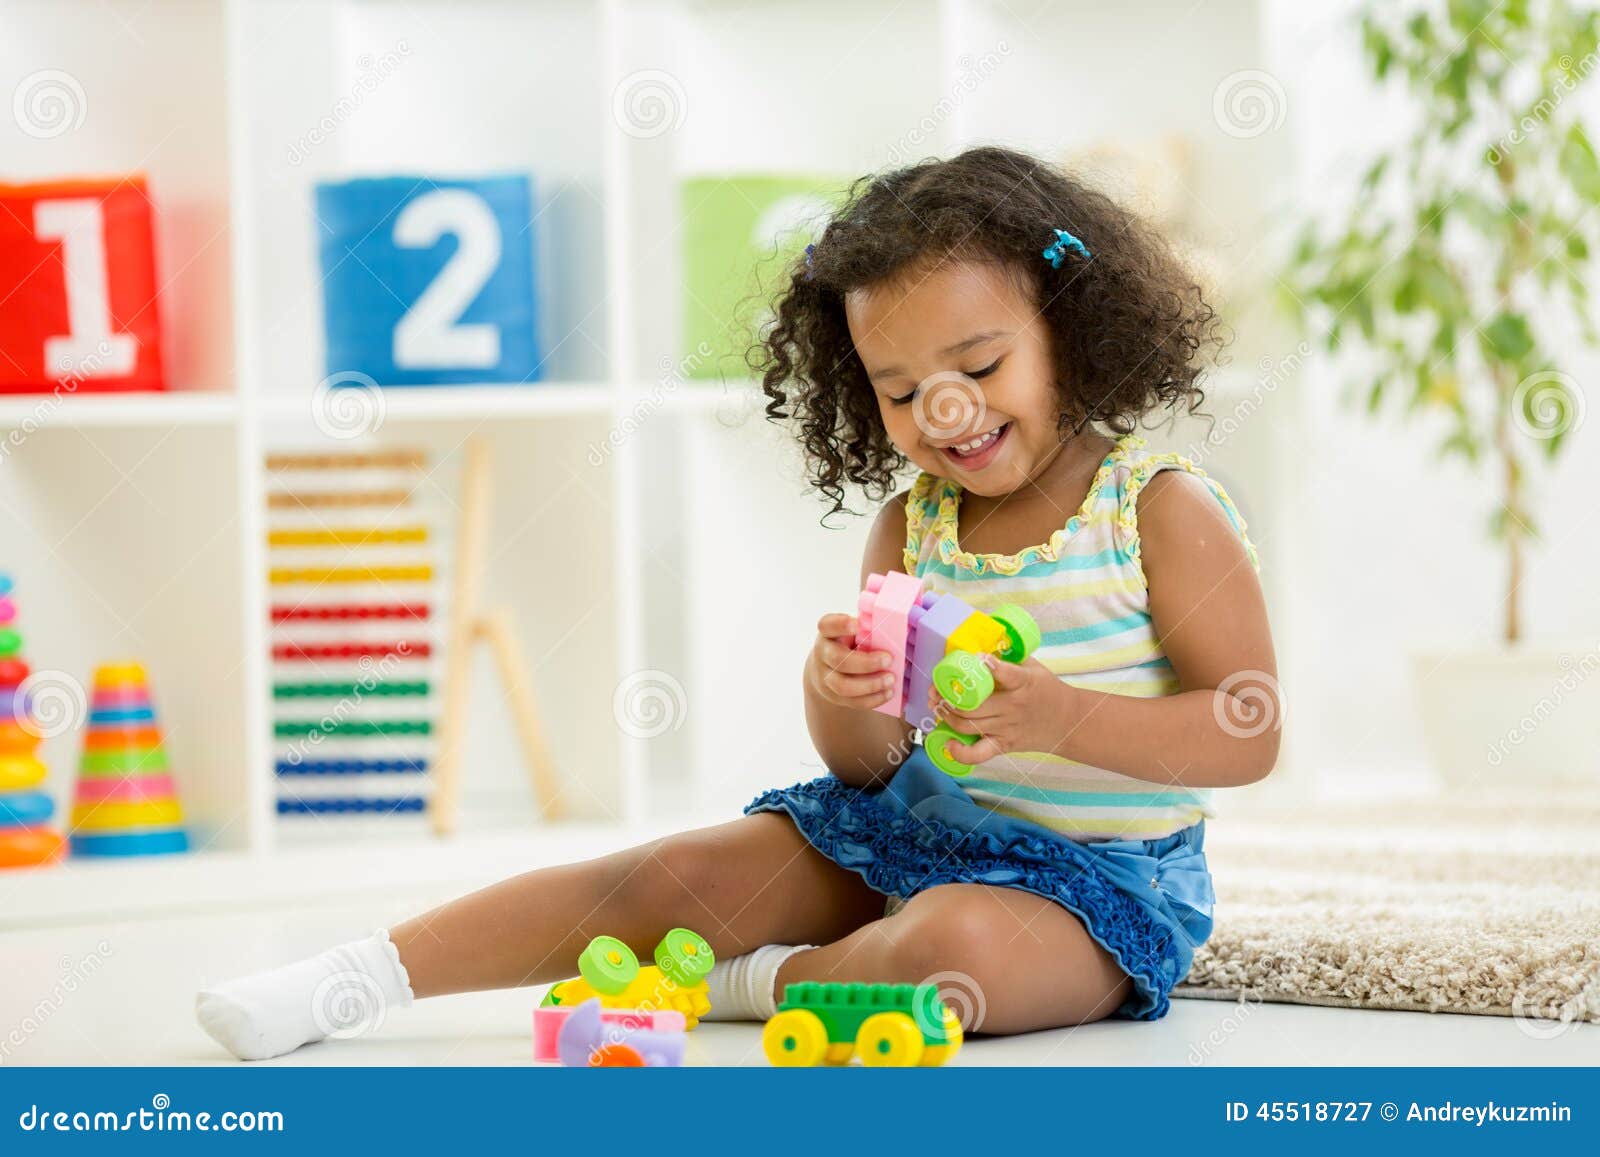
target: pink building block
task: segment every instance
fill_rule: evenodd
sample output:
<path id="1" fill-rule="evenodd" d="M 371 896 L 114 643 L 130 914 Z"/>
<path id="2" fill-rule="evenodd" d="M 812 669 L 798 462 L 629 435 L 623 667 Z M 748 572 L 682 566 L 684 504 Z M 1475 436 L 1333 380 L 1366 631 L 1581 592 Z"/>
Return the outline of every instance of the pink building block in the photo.
<path id="1" fill-rule="evenodd" d="M 615 1026 L 625 1031 L 644 1030 L 664 1032 L 681 1032 L 685 1030 L 685 1018 L 681 1012 L 666 1010 L 648 1012 L 628 1009 L 602 1009 L 601 1014 L 602 1025 Z M 535 1061 L 546 1062 L 559 1060 L 558 1042 L 561 1029 L 575 1006 L 547 1006 L 536 1008 L 533 1013 L 533 1048 Z"/>
<path id="2" fill-rule="evenodd" d="M 874 709 L 879 712 L 898 717 L 904 709 L 906 685 L 906 659 L 909 618 L 913 608 L 919 605 L 922 594 L 921 580 L 900 572 L 891 572 L 885 575 L 870 575 L 858 601 L 858 628 L 856 648 L 887 651 L 893 659 L 887 673 L 895 677 L 891 698 Z"/>

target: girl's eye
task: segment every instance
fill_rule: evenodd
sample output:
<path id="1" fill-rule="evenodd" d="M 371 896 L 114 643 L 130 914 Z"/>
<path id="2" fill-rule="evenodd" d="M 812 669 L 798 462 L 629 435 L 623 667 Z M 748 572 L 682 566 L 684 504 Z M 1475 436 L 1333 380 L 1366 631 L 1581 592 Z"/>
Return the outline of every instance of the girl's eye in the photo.
<path id="1" fill-rule="evenodd" d="M 999 358 L 988 366 L 970 373 L 964 375 L 975 380 L 989 376 L 996 371 L 1004 358 Z M 915 390 L 910 393 L 900 397 L 893 397 L 889 399 L 890 403 L 897 406 L 903 406 L 912 402 L 916 395 Z"/>

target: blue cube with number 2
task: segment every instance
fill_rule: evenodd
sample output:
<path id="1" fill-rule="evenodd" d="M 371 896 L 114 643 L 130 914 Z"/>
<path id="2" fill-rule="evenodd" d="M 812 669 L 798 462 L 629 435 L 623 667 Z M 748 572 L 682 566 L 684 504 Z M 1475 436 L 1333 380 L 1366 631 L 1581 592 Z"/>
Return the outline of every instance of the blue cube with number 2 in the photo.
<path id="1" fill-rule="evenodd" d="M 384 385 L 532 382 L 539 377 L 531 178 L 519 175 L 460 180 L 419 177 L 364 178 L 316 187 L 324 293 L 328 374 L 359 372 Z"/>

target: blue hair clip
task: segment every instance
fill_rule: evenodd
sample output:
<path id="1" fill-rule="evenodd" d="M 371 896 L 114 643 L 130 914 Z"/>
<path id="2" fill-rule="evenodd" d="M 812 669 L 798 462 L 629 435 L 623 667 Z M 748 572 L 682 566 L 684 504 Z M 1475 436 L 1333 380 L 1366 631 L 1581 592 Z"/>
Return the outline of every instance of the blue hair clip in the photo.
<path id="1" fill-rule="evenodd" d="M 808 280 L 812 277 L 814 244 L 809 244 L 805 247 L 804 254 L 804 259 L 807 272 L 806 276 Z"/>
<path id="2" fill-rule="evenodd" d="M 1042 251 L 1042 256 L 1050 261 L 1053 268 L 1059 269 L 1068 250 L 1078 252 L 1085 260 L 1091 257 L 1090 252 L 1081 240 L 1065 230 L 1057 229 L 1053 231 L 1057 239 L 1052 245 Z"/>

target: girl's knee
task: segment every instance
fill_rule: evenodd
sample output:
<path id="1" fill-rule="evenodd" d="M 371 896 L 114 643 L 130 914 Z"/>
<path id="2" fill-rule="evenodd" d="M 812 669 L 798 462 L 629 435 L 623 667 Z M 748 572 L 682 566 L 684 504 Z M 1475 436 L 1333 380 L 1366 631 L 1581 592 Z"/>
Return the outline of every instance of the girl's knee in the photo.
<path id="1" fill-rule="evenodd" d="M 971 894 L 933 898 L 923 905 L 911 904 L 883 923 L 891 938 L 891 957 L 895 972 L 907 982 L 951 979 L 945 974 L 955 974 L 974 986 L 983 987 L 994 973 L 996 956 L 1019 929 L 1017 918 L 975 889 Z"/>

